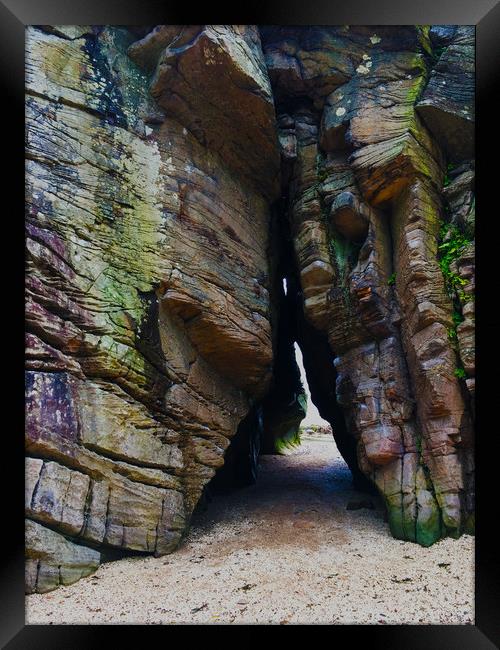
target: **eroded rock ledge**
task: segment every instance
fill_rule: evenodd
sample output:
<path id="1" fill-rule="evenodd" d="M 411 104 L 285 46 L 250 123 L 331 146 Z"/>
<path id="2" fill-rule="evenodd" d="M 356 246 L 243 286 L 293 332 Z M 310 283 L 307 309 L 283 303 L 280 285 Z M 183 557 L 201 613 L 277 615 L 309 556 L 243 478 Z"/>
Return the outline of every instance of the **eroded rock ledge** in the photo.
<path id="1" fill-rule="evenodd" d="M 444 536 L 473 531 L 474 259 L 473 28 L 184 26 L 147 28 L 40 26 L 27 28 L 26 69 L 27 164 L 26 437 L 27 592 L 46 591 L 89 574 L 102 562 L 130 552 L 162 554 L 175 550 L 204 491 L 226 459 L 225 471 L 230 480 L 254 481 L 258 451 L 273 451 L 276 439 L 291 435 L 303 416 L 302 390 L 292 351 L 294 340 L 300 344 L 312 393 L 359 485 L 375 485 L 386 502 L 392 535 L 427 545 Z"/>

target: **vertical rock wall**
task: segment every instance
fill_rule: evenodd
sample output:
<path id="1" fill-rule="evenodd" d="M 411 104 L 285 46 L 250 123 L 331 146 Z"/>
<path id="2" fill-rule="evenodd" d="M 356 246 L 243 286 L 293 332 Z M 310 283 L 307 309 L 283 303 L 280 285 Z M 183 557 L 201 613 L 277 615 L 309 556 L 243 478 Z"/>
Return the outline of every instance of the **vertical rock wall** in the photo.
<path id="1" fill-rule="evenodd" d="M 468 389 L 473 389 L 473 261 L 473 249 L 461 240 L 473 236 L 473 224 L 467 235 L 453 234 L 460 239 L 460 256 L 453 260 L 458 270 L 447 271 L 442 236 L 458 217 L 457 211 L 470 213 L 472 176 L 460 176 L 444 190 L 450 172 L 471 156 L 471 127 L 473 116 L 473 28 L 377 27 L 346 26 L 335 28 L 262 28 L 264 51 L 276 100 L 282 157 L 289 179 L 289 210 L 305 317 L 316 329 L 326 334 L 336 362 L 336 401 L 342 407 L 348 431 L 356 439 L 358 466 L 373 481 L 386 501 L 392 534 L 427 545 L 444 535 L 457 535 L 473 527 L 472 433 Z"/>
<path id="2" fill-rule="evenodd" d="M 177 547 L 203 490 L 224 461 L 224 454 L 238 429 L 253 440 L 271 387 L 280 331 L 302 337 L 305 367 L 317 369 L 314 384 L 353 472 L 367 476 L 385 498 L 392 534 L 427 545 L 444 535 L 457 535 L 473 527 L 474 265 L 473 28 L 184 26 L 168 25 L 136 31 L 117 27 L 28 27 L 26 45 L 26 263 L 26 435 L 27 591 L 45 591 L 74 581 L 121 552 L 165 554 Z M 270 239 L 272 207 L 280 198 L 294 250 L 290 300 L 298 305 L 297 325 L 280 322 L 276 247 Z"/>
<path id="3" fill-rule="evenodd" d="M 126 52 L 135 37 L 122 28 L 31 28 L 27 29 L 27 170 L 27 343 L 27 590 L 43 591 L 86 574 L 115 550 L 164 554 L 177 546 L 203 488 L 223 462 L 224 451 L 254 401 L 265 393 L 271 377 L 272 354 L 267 253 L 270 205 L 278 181 L 279 163 L 273 102 L 256 29 L 219 28 L 202 32 L 195 41 L 174 55 L 178 69 L 163 62 L 154 77 L 135 65 Z M 242 173 L 242 161 L 265 152 L 258 165 Z M 217 102 L 222 83 L 226 90 L 223 104 Z M 175 94 L 181 108 L 168 103 Z"/>

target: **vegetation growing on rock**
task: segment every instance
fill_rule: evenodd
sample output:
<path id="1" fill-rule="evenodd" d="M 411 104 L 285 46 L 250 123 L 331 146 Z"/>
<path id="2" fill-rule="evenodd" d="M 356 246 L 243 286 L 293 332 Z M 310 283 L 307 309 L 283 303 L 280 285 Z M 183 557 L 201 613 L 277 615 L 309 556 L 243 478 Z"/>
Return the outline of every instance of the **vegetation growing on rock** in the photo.
<path id="1" fill-rule="evenodd" d="M 363 26 L 165 26 L 135 31 L 126 27 L 27 27 L 26 97 L 27 202 L 26 357 L 27 422 L 26 441 L 27 591 L 46 591 L 89 574 L 100 562 L 121 553 L 169 554 L 181 543 L 194 509 L 214 477 L 241 483 L 255 481 L 259 453 L 273 453 L 298 442 L 306 406 L 293 351 L 295 341 L 301 346 L 311 392 L 358 484 L 378 490 L 386 504 L 392 535 L 427 546 L 439 539 L 474 529 L 474 165 L 473 161 L 474 35 L 471 27 Z"/>

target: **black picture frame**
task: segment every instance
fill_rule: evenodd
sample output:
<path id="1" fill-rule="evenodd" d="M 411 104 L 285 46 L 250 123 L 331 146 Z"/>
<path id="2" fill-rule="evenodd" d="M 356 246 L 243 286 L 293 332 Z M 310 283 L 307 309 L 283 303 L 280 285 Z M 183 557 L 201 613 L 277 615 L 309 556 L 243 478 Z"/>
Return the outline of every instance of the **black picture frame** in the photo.
<path id="1" fill-rule="evenodd" d="M 95 648 L 105 641 L 117 645 L 123 642 L 133 644 L 137 632 L 141 643 L 152 628 L 130 625 L 108 626 L 58 626 L 24 625 L 24 449 L 20 430 L 24 414 L 24 383 L 20 356 L 24 354 L 22 325 L 15 326 L 17 317 L 24 322 L 24 308 L 21 290 L 24 272 L 20 249 L 24 250 L 21 213 L 24 202 L 24 27 L 33 24 L 185 24 L 197 23 L 282 24 L 465 24 L 476 26 L 476 138 L 477 208 L 479 212 L 477 244 L 477 359 L 477 504 L 475 625 L 363 626 L 327 626 L 328 643 L 337 643 L 341 634 L 351 646 L 366 643 L 371 649 L 424 650 L 444 649 L 461 650 L 498 648 L 500 639 L 500 600 L 498 582 L 498 543 L 495 535 L 497 506 L 496 468 L 500 454 L 499 437 L 494 425 L 499 362 L 494 359 L 495 339 L 500 331 L 495 274 L 487 265 L 497 257 L 495 241 L 498 164 L 488 158 L 488 154 L 498 152 L 498 105 L 495 101 L 500 75 L 500 3 L 493 0 L 416 0 L 404 3 L 393 0 L 308 0 L 257 1 L 250 6 L 228 6 L 224 13 L 206 3 L 203 11 L 160 0 L 0 0 L 0 66 L 4 93 L 3 108 L 8 107 L 3 120 L 4 154 L 9 163 L 3 173 L 5 197 L 13 200 L 8 212 L 3 203 L 4 235 L 2 250 L 16 251 L 13 260 L 4 272 L 9 312 L 8 345 L 16 356 L 7 373 L 12 397 L 6 404 L 20 421 L 16 426 L 4 427 L 4 467 L 9 464 L 11 475 L 3 496 L 3 535 L 9 544 L 2 555 L 0 643 L 11 650 L 37 648 Z M 493 417 L 489 426 L 488 409 Z M 494 372 L 488 378 L 488 367 Z"/>

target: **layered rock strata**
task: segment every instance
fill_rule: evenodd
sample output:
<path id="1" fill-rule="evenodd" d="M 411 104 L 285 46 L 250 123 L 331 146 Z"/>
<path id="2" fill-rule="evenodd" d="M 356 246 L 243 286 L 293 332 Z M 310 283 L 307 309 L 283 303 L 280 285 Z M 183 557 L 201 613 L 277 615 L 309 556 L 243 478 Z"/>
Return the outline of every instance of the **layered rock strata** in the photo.
<path id="1" fill-rule="evenodd" d="M 453 306 L 439 260 L 440 224 L 450 219 L 443 206 L 445 173 L 448 163 L 471 153 L 468 148 L 459 151 L 448 135 L 455 132 L 452 121 L 473 118 L 473 86 L 470 74 L 472 28 L 460 28 L 443 35 L 439 56 L 427 28 L 361 28 L 353 26 L 319 31 L 278 28 L 262 29 L 264 50 L 275 90 L 282 157 L 288 167 L 290 214 L 304 313 L 310 324 L 327 335 L 337 371 L 336 399 L 343 409 L 348 431 L 356 440 L 359 469 L 375 483 L 386 502 L 391 530 L 395 536 L 428 545 L 443 535 L 458 535 L 472 526 L 472 434 L 469 405 L 453 342 Z M 306 86 L 312 60 L 330 61 L 328 83 Z M 468 302 L 460 332 L 462 356 L 469 359 L 473 306 Z M 471 275 L 470 247 L 457 262 L 465 274 Z M 436 86 L 439 76 L 449 74 L 450 90 L 439 94 Z M 439 119 L 448 123 L 436 139 L 419 115 L 439 130 Z M 350 53 L 347 62 L 335 55 L 338 50 Z M 308 90 L 298 91 L 300 76 Z"/>
<path id="2" fill-rule="evenodd" d="M 168 26 L 146 28 L 41 26 L 27 28 L 26 63 L 26 395 L 26 441 L 27 591 L 46 591 L 89 574 L 100 563 L 124 553 L 169 553 L 178 546 L 205 488 L 225 462 L 232 480 L 254 481 L 258 455 L 284 433 L 297 429 L 302 416 L 301 387 L 293 357 L 293 340 L 300 343 L 312 393 L 354 475 L 376 486 L 386 503 L 392 535 L 424 544 L 473 530 L 474 259 L 473 70 L 473 28 L 463 27 L 348 27 Z"/>
<path id="3" fill-rule="evenodd" d="M 280 167 L 273 104 L 256 28 L 240 33 L 229 28 L 217 48 L 217 62 L 207 64 L 205 43 L 188 55 L 200 64 L 198 81 L 193 62 L 190 88 L 182 88 L 186 102 L 198 96 L 197 83 L 210 83 L 206 73 L 225 81 L 228 91 L 218 119 L 216 104 L 204 129 L 209 148 L 195 137 L 182 111 L 164 114 L 149 94 L 151 80 L 130 59 L 125 50 L 137 38 L 122 28 L 28 28 L 26 106 L 27 128 L 27 300 L 26 304 L 27 408 L 27 515 L 31 523 L 26 535 L 30 558 L 29 589 L 45 590 L 83 574 L 82 561 L 89 556 L 89 568 L 115 550 L 164 554 L 177 546 L 203 488 L 223 463 L 224 451 L 255 400 L 265 394 L 271 378 L 272 354 L 267 253 L 270 197 Z M 255 173 L 242 173 L 233 162 L 246 154 L 238 137 L 247 125 L 249 142 L 258 135 L 258 146 L 266 151 Z M 59 553 L 53 551 L 64 544 L 64 570 L 57 571 Z M 251 107 L 256 122 L 240 119 L 244 108 Z M 48 548 L 41 552 L 43 537 L 53 534 Z M 260 186 L 263 176 L 268 180 L 265 193 Z M 232 120 L 233 137 L 226 131 Z"/>

